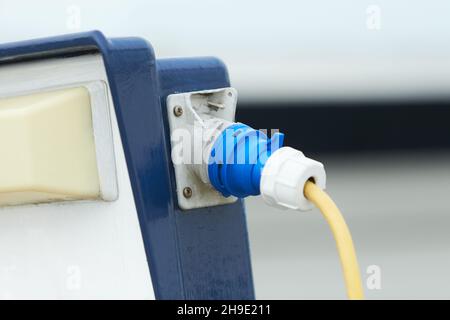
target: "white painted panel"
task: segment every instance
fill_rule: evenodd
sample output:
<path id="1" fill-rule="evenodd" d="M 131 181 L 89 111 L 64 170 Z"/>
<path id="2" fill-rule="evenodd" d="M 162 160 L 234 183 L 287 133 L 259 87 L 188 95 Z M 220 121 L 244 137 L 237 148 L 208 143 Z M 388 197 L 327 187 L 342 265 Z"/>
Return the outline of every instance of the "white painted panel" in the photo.
<path id="1" fill-rule="evenodd" d="M 0 298 L 43 299 L 120 299 L 154 299 L 154 294 L 124 154 L 112 100 L 108 89 L 118 181 L 119 197 L 117 201 L 109 202 L 75 202 L 4 208 L 0 209 Z M 32 62 L 9 66 L 0 67 L 0 97 L 41 90 L 102 81 L 108 82 L 101 55 L 90 55 L 71 58 Z"/>

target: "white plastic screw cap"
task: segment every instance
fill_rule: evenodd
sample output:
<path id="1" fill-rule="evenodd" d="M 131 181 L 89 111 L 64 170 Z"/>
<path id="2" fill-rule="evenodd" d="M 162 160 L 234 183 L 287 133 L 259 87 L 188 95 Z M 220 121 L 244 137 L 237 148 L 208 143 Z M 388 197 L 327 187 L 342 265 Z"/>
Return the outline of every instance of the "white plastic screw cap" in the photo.
<path id="1" fill-rule="evenodd" d="M 288 147 L 282 147 L 273 153 L 268 159 L 263 169 L 261 179 L 260 186 L 261 194 L 265 202 L 272 206 L 287 209 L 287 208 L 296 210 L 305 211 L 311 210 L 313 205 L 310 201 L 306 199 L 303 192 L 305 183 L 310 179 L 313 179 L 317 186 L 322 189 L 325 189 L 326 183 L 326 175 L 324 167 L 322 163 L 306 157 L 301 151 Z"/>

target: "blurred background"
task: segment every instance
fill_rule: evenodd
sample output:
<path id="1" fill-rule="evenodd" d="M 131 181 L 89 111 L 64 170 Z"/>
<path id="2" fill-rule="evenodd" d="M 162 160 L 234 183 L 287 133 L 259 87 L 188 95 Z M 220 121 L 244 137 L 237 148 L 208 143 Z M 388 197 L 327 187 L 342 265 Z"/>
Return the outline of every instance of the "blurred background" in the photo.
<path id="1" fill-rule="evenodd" d="M 36 1 L 0 0 L 0 43 L 96 29 L 110 36 L 141 36 L 151 41 L 158 57 L 214 55 L 221 58 L 228 66 L 233 86 L 239 90 L 240 98 L 237 120 L 262 129 L 279 129 L 287 135 L 286 143 L 323 162 L 328 172 L 328 190 L 344 212 L 353 235 L 364 279 L 368 284 L 366 296 L 373 299 L 394 298 L 450 298 L 450 155 L 450 2 L 443 0 L 380 0 L 376 1 L 354 0 L 287 0 L 283 1 L 183 0 Z M 247 200 L 248 218 L 256 292 L 259 299 L 281 299 L 346 298 L 336 250 L 328 227 L 318 212 L 295 214 L 266 207 L 258 197 Z"/>

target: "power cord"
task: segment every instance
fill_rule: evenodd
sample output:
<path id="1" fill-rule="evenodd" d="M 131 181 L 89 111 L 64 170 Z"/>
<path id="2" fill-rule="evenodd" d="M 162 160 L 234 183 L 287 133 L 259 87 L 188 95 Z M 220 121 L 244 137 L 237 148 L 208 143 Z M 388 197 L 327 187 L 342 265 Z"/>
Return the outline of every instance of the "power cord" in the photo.
<path id="1" fill-rule="evenodd" d="M 352 300 L 359 300 L 364 299 L 363 287 L 361 280 L 360 271 L 351 235 L 346 223 L 340 211 L 332 199 L 328 195 L 328 194 L 318 187 L 311 181 L 306 181 L 304 189 L 304 196 L 316 206 L 321 212 L 330 226 L 335 239 L 344 275 L 348 298 Z"/>

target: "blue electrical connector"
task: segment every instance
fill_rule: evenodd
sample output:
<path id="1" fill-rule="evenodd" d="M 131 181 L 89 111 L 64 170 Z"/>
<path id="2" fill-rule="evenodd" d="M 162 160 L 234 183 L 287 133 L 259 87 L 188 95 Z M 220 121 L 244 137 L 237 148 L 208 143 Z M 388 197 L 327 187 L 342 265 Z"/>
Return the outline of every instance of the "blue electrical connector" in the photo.
<path id="1" fill-rule="evenodd" d="M 223 131 L 216 140 L 211 150 L 208 168 L 208 173 L 211 184 L 225 197 L 232 196 L 240 198 L 244 198 L 251 195 L 256 195 L 260 194 L 260 183 L 262 170 L 271 154 L 277 150 L 282 146 L 284 138 L 284 134 L 275 132 L 270 140 L 262 131 L 256 130 L 246 125 L 239 123 L 235 123 Z"/>

